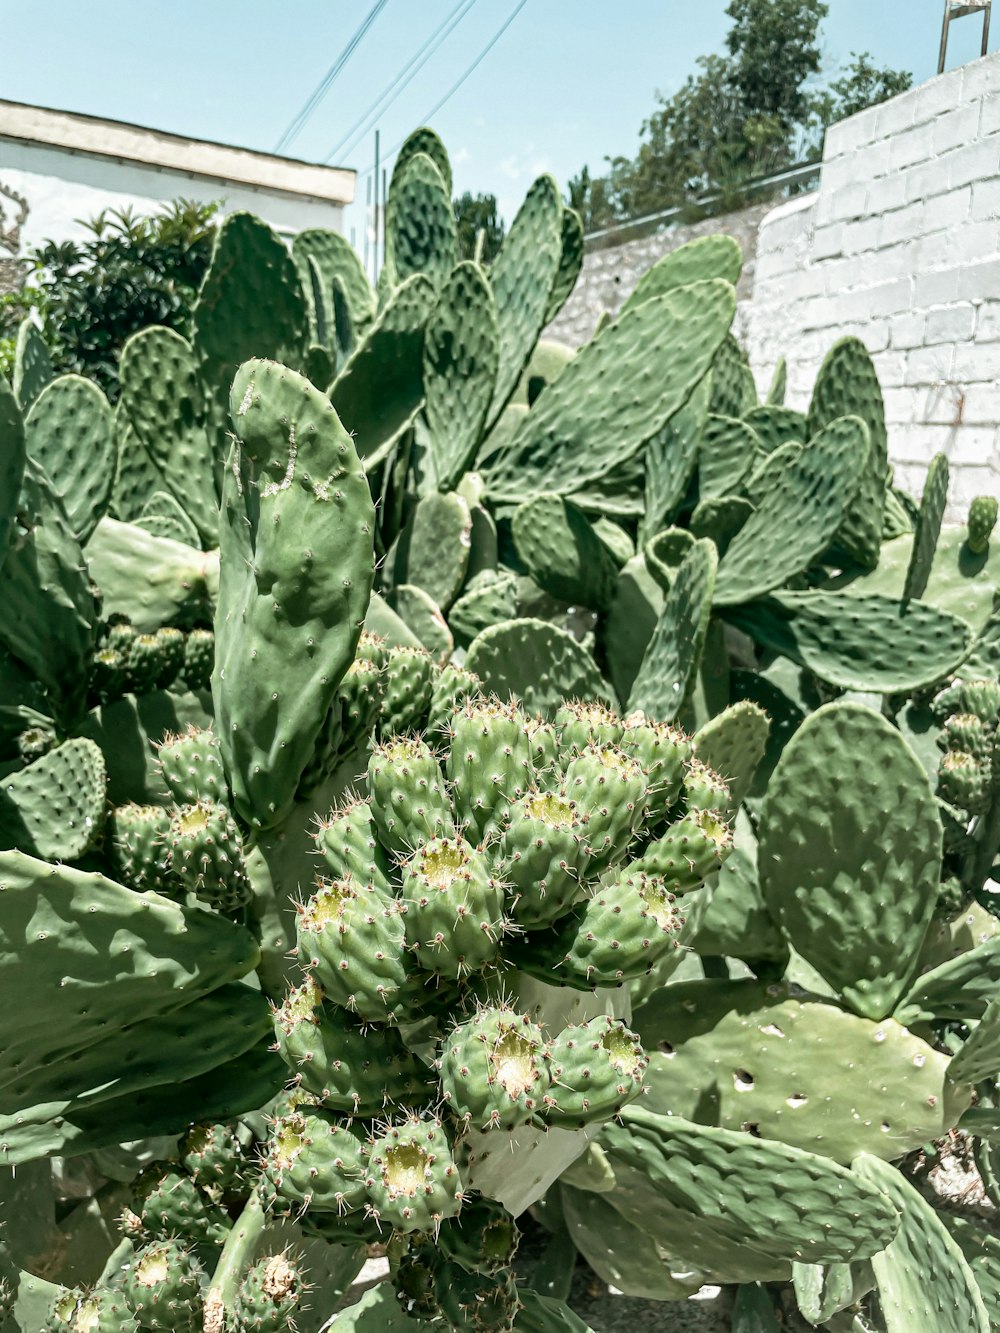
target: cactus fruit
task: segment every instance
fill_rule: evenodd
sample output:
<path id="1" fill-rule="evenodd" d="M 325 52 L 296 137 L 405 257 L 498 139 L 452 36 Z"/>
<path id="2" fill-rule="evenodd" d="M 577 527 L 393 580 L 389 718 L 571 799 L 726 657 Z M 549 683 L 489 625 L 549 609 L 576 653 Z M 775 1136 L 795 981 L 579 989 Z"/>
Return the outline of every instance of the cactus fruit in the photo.
<path id="1" fill-rule="evenodd" d="M 369 761 L 368 772 L 372 816 L 385 850 L 398 857 L 408 855 L 423 841 L 453 833 L 451 810 L 438 763 L 429 746 L 422 739 L 399 737 L 374 748 Z"/>
<path id="2" fill-rule="evenodd" d="M 407 1048 L 392 1028 L 379 1032 L 375 1046 L 371 1029 L 351 1022 L 343 1011 L 325 1003 L 319 985 L 309 977 L 290 993 L 273 1014 L 277 1046 L 283 1060 L 298 1077 L 303 1088 L 321 1101 L 323 1107 L 355 1116 L 372 1117 L 382 1113 L 388 1105 L 409 1105 L 426 1097 L 429 1091 L 427 1070 Z"/>
<path id="3" fill-rule="evenodd" d="M 503 910 L 504 886 L 492 875 L 488 857 L 459 838 L 433 837 L 417 849 L 403 868 L 401 893 L 406 937 L 421 969 L 456 981 L 483 970 L 499 956 L 504 928 Z"/>
<path id="4" fill-rule="evenodd" d="M 139 1333 L 140 1324 L 120 1292 L 100 1287 L 83 1296 L 78 1303 L 71 1326 L 74 1333 Z M 142 1325 L 143 1329 L 154 1327 L 149 1323 Z"/>
<path id="5" fill-rule="evenodd" d="M 121 882 L 139 892 L 151 891 L 170 894 L 178 888 L 171 876 L 169 845 L 171 815 L 164 807 L 129 804 L 113 810 L 109 825 L 112 862 Z"/>
<path id="6" fill-rule="evenodd" d="M 521 1306 L 513 1274 L 508 1270 L 492 1274 L 473 1273 L 459 1265 L 445 1262 L 436 1273 L 435 1290 L 440 1315 L 449 1328 L 474 1333 L 510 1333 Z"/>
<path id="7" fill-rule="evenodd" d="M 138 1251 L 126 1270 L 123 1281 L 123 1294 L 130 1308 L 136 1315 L 143 1330 L 177 1333 L 197 1333 L 201 1326 L 203 1294 L 205 1274 L 197 1258 L 185 1245 L 173 1238 L 152 1242 Z"/>
<path id="8" fill-rule="evenodd" d="M 239 1140 L 232 1126 L 218 1123 L 191 1127 L 183 1137 L 180 1147 L 182 1164 L 193 1180 L 211 1199 L 216 1200 L 240 1184 L 243 1172 L 243 1151 Z"/>
<path id="9" fill-rule="evenodd" d="M 527 1015 L 507 1007 L 480 1009 L 473 1017 L 458 1024 L 443 1040 L 438 1064 L 444 1101 L 458 1118 L 482 1130 L 499 1128 L 509 1130 L 530 1120 L 539 1108 L 551 1082 L 550 1062 L 543 1034 Z"/>
<path id="10" fill-rule="evenodd" d="M 295 1314 L 300 1309 L 308 1287 L 302 1269 L 287 1253 L 259 1258 L 242 1277 L 233 1305 L 233 1316 L 236 1333 L 286 1333 L 295 1328 Z"/>
<path id="11" fill-rule="evenodd" d="M 604 1120 L 618 1114 L 625 1105 L 640 1095 L 648 1061 L 637 1037 L 621 1023 L 605 1015 L 578 1026 L 570 1025 L 557 1034 L 548 1048 L 552 1064 L 552 1083 L 542 1111 L 546 1123 L 554 1126 L 581 1127 L 595 1120 Z"/>
<path id="12" fill-rule="evenodd" d="M 306 967 L 311 968 L 328 998 L 365 1021 L 388 1022 L 403 1002 L 408 981 L 405 959 L 406 948 L 403 921 L 397 901 L 373 886 L 348 879 L 321 882 L 316 892 L 298 912 L 297 933 L 299 957 Z"/>
<path id="13" fill-rule="evenodd" d="M 179 885 L 221 912 L 233 912 L 246 904 L 252 892 L 246 869 L 239 830 L 225 806 L 201 799 L 197 803 L 178 806 L 171 817 L 168 837 L 171 876 Z"/>
<path id="14" fill-rule="evenodd" d="M 63 1290 L 54 1296 L 38 1333 L 74 1333 L 75 1316 L 83 1293 L 80 1288 L 69 1290 Z"/>
<path id="15" fill-rule="evenodd" d="M 218 742 L 212 731 L 190 727 L 184 734 L 168 734 L 157 747 L 157 756 L 161 774 L 173 800 L 179 805 L 203 802 L 226 805 L 228 801 L 228 791 Z"/>
<path id="16" fill-rule="evenodd" d="M 260 1187 L 262 1198 L 270 1211 L 295 1215 L 311 1210 L 317 1213 L 332 1213 L 339 1217 L 358 1211 L 365 1203 L 363 1144 L 359 1137 L 346 1128 L 336 1124 L 332 1115 L 316 1107 L 302 1106 L 275 1120 L 272 1126 L 266 1155 L 263 1160 Z"/>
<path id="17" fill-rule="evenodd" d="M 558 795 L 533 789 L 509 805 L 501 838 L 498 863 L 502 875 L 516 893 L 512 915 L 517 925 L 529 929 L 549 925 L 570 908 L 580 891 L 581 874 L 588 865 L 586 816 L 579 814 L 574 803 Z"/>
<path id="18" fill-rule="evenodd" d="M 398 647 L 389 650 L 385 664 L 384 691 L 378 731 L 383 738 L 421 729 L 430 704 L 433 690 L 432 659 L 423 648 Z"/>
<path id="19" fill-rule="evenodd" d="M 502 1205 L 492 1200 L 474 1194 L 464 1197 L 461 1214 L 442 1223 L 437 1234 L 437 1245 L 444 1258 L 470 1272 L 489 1274 L 497 1272 L 510 1266 L 516 1254 L 521 1234 L 513 1218 Z"/>
<path id="20" fill-rule="evenodd" d="M 184 664 L 185 638 L 181 631 L 171 628 L 162 628 L 153 633 L 138 633 L 131 640 L 126 666 L 128 687 L 133 693 L 142 694 L 155 690 L 167 688 L 179 674 Z"/>
<path id="21" fill-rule="evenodd" d="M 385 1225 L 403 1233 L 414 1231 L 434 1231 L 443 1220 L 458 1214 L 462 1201 L 462 1182 L 441 1122 L 432 1117 L 412 1115 L 401 1122 L 392 1123 L 367 1145 L 365 1186 L 370 1212 L 380 1226 Z"/>
<path id="22" fill-rule="evenodd" d="M 973 754 L 951 749 L 943 756 L 939 771 L 938 790 L 941 797 L 951 805 L 972 815 L 984 813 L 990 802 L 990 789 L 988 771 L 984 773 L 982 764 Z"/>
<path id="23" fill-rule="evenodd" d="M 649 844 L 632 868 L 661 878 L 673 895 L 682 895 L 695 889 L 709 876 L 719 869 L 732 851 L 733 837 L 727 823 L 713 811 L 694 811 L 671 825 L 663 835 Z"/>
<path id="24" fill-rule="evenodd" d="M 208 691 L 211 686 L 211 678 L 214 665 L 215 641 L 214 633 L 207 629 L 195 628 L 188 633 L 185 639 L 183 665 L 181 669 L 181 678 L 188 689 L 195 691 Z"/>
<path id="25" fill-rule="evenodd" d="M 467 702 L 454 716 L 451 725 L 451 741 L 446 768 L 457 813 L 466 826 L 470 838 L 477 842 L 494 830 L 496 813 L 528 787 L 531 773 L 528 741 L 519 709 L 497 700 Z"/>
<path id="26" fill-rule="evenodd" d="M 199 1187 L 188 1175 L 165 1164 L 153 1164 L 140 1175 L 135 1186 L 134 1207 L 128 1219 L 139 1235 L 153 1241 L 165 1241 L 180 1237 L 189 1245 L 224 1243 L 230 1224 L 227 1216 Z"/>
<path id="27" fill-rule="evenodd" d="M 624 855 L 645 813 L 646 782 L 641 764 L 616 746 L 589 745 L 567 762 L 562 790 L 586 821 L 587 852 L 593 869 L 603 869 L 617 863 Z"/>
<path id="28" fill-rule="evenodd" d="M 549 934 L 530 937 L 530 944 L 516 947 L 517 964 L 530 974 L 554 983 L 583 990 L 611 986 L 646 975 L 663 956 L 679 948 L 679 935 L 684 919 L 675 908 L 675 898 L 661 878 L 630 870 L 591 890 L 593 895 L 556 923 Z"/>
<path id="29" fill-rule="evenodd" d="M 335 879 L 350 878 L 362 885 L 372 884 L 387 894 L 391 893 L 389 859 L 377 839 L 377 831 L 370 802 L 357 799 L 350 799 L 332 811 L 328 818 L 320 820 L 315 836 L 317 849 Z"/>

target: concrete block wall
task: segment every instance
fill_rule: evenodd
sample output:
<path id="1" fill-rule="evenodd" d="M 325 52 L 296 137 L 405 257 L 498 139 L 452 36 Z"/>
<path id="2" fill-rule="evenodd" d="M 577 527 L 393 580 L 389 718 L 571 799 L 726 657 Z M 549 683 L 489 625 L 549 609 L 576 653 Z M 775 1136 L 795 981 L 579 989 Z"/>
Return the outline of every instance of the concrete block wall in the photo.
<path id="1" fill-rule="evenodd" d="M 788 358 L 790 406 L 807 406 L 818 368 L 832 343 L 846 334 L 858 335 L 873 355 L 883 388 L 892 458 L 900 485 L 919 495 L 930 457 L 943 450 L 952 464 L 951 518 L 963 518 L 970 498 L 979 493 L 1000 494 L 1000 52 L 953 71 L 837 125 L 828 132 L 819 192 L 774 209 L 760 224 L 753 296 L 748 308 L 748 349 L 758 382 L 765 387 L 780 355 Z"/>
<path id="2" fill-rule="evenodd" d="M 662 257 L 690 241 L 711 234 L 725 233 L 736 237 L 743 251 L 744 263 L 738 290 L 738 304 L 735 332 L 743 341 L 747 332 L 749 300 L 753 290 L 757 240 L 760 224 L 771 210 L 771 204 L 757 204 L 739 212 L 711 218 L 689 225 L 674 225 L 652 235 L 586 253 L 580 277 L 567 303 L 546 330 L 545 336 L 575 347 L 589 341 L 601 316 L 607 312 L 614 318 L 645 272 Z"/>

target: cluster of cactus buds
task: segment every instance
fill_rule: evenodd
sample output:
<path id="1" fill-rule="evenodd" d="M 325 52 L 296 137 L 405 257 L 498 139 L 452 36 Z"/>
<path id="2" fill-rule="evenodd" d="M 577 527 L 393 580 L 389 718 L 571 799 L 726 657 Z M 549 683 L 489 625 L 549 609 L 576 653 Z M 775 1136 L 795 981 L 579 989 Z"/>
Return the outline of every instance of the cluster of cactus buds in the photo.
<path id="1" fill-rule="evenodd" d="M 245 905 L 252 893 L 244 855 L 242 837 L 228 805 L 229 795 L 215 734 L 205 729 L 189 728 L 185 734 L 168 735 L 159 747 L 159 768 L 175 806 L 128 804 L 113 811 L 110 823 L 110 850 L 120 881 L 139 891 L 151 890 L 170 896 L 192 895 L 220 912 L 231 913 Z"/>
<path id="2" fill-rule="evenodd" d="M 173 687 L 203 692 L 209 688 L 214 661 L 214 635 L 210 629 L 196 628 L 187 632 L 166 625 L 153 632 L 138 632 L 124 614 L 113 614 L 103 627 L 92 657 L 89 693 L 95 703 L 108 705 L 128 693 L 140 695 Z"/>
<path id="3" fill-rule="evenodd" d="M 971 819 L 984 815 L 1000 789 L 1000 756 L 996 755 L 997 730 L 1000 719 L 1000 685 L 993 679 L 957 680 L 935 696 L 932 707 L 941 727 L 939 743 L 943 752 L 939 765 L 937 789 L 942 808 L 946 840 L 951 851 L 961 851 L 968 846 L 967 830 Z"/>
<path id="4" fill-rule="evenodd" d="M 455 704 L 437 745 L 410 730 L 388 734 L 372 749 L 362 790 L 335 808 L 314 834 L 320 869 L 312 895 L 298 907 L 297 942 L 303 978 L 273 1010 L 276 1047 L 295 1078 L 290 1102 L 274 1121 L 263 1169 L 263 1195 L 270 1211 L 291 1215 L 329 1240 L 390 1240 L 399 1252 L 396 1286 L 409 1308 L 447 1313 L 448 1300 L 477 1308 L 481 1321 L 456 1327 L 508 1328 L 518 1306 L 512 1289 L 481 1251 L 510 1248 L 514 1220 L 494 1201 L 479 1198 L 466 1147 L 470 1133 L 514 1137 L 522 1127 L 578 1129 L 613 1117 L 643 1092 L 646 1057 L 635 1034 L 605 1012 L 575 1024 L 528 1013 L 515 1001 L 517 976 L 532 972 L 550 985 L 589 993 L 618 988 L 680 950 L 683 899 L 720 867 L 730 850 L 727 785 L 694 757 L 690 740 L 675 728 L 588 705 L 566 704 L 550 724 L 500 700 L 473 695 Z M 426 713 L 431 693 L 425 655 L 401 650 L 387 657 L 401 664 L 394 719 L 400 727 L 405 693 Z M 452 1251 L 427 1248 L 425 1237 L 453 1236 Z"/>

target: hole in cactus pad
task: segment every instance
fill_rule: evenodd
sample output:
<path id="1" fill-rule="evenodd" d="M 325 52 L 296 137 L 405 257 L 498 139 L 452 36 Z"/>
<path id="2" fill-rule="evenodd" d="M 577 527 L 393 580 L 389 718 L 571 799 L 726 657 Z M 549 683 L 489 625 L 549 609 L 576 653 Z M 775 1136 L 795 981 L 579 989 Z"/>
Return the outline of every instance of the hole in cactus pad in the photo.
<path id="1" fill-rule="evenodd" d="M 386 1152 L 383 1176 L 386 1185 L 395 1193 L 412 1197 L 423 1190 L 426 1170 L 430 1162 L 428 1154 L 416 1144 L 405 1143 L 390 1147 Z"/>
<path id="2" fill-rule="evenodd" d="M 571 803 L 553 794 L 538 794 L 525 801 L 525 811 L 528 817 L 539 820 L 553 827 L 563 827 L 571 825 L 576 821 L 574 809 Z"/>
<path id="3" fill-rule="evenodd" d="M 749 1072 L 738 1068 L 734 1073 L 734 1087 L 739 1091 L 752 1090 L 755 1083 L 754 1076 Z"/>
<path id="4" fill-rule="evenodd" d="M 459 841 L 435 839 L 420 851 L 419 871 L 434 887 L 447 888 L 466 868 L 468 858 L 464 845 Z"/>
<path id="5" fill-rule="evenodd" d="M 637 1044 L 623 1028 L 617 1027 L 607 1032 L 602 1039 L 602 1044 L 608 1053 L 611 1065 L 618 1071 L 631 1077 L 636 1077 L 641 1073 L 642 1065 L 641 1051 L 637 1048 Z"/>
<path id="6" fill-rule="evenodd" d="M 536 1080 L 535 1045 L 512 1031 L 506 1030 L 499 1036 L 490 1053 L 490 1063 L 494 1078 L 513 1098 L 528 1091 Z"/>

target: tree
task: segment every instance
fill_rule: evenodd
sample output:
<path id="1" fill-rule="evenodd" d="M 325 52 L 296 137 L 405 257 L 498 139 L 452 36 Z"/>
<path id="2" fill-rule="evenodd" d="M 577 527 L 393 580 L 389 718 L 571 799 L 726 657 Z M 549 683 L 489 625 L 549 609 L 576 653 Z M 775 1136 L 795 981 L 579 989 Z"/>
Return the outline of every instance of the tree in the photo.
<path id="1" fill-rule="evenodd" d="M 499 251 L 505 234 L 505 224 L 499 215 L 496 197 L 491 194 L 475 194 L 466 192 L 452 201 L 456 218 L 459 254 L 465 259 L 477 258 L 477 236 L 481 230 L 483 234 L 482 248 L 478 258 L 489 264 Z"/>
<path id="2" fill-rule="evenodd" d="M 841 77 L 829 86 L 834 99 L 826 110 L 828 126 L 908 90 L 912 84 L 912 77 L 907 71 L 894 71 L 888 68 L 880 69 L 873 64 L 869 52 L 852 53 L 852 62 Z"/>
<path id="3" fill-rule="evenodd" d="M 730 57 L 725 77 L 738 102 L 742 119 L 772 117 L 787 134 L 805 118 L 810 108 L 806 81 L 820 71 L 821 57 L 818 35 L 820 24 L 827 14 L 829 6 L 821 0 L 732 0 L 725 11 L 733 22 L 727 37 L 727 47 Z"/>
<path id="4" fill-rule="evenodd" d="M 57 373 L 78 372 L 96 380 L 113 401 L 118 396 L 117 367 L 121 347 L 131 334 L 151 324 L 163 324 L 188 337 L 191 332 L 191 316 L 201 280 L 210 258 L 218 205 L 179 200 L 158 216 L 137 217 L 131 209 L 103 212 L 86 224 L 93 237 L 85 242 L 46 242 L 32 253 L 38 315 Z"/>
<path id="5" fill-rule="evenodd" d="M 659 96 L 657 107 L 641 128 L 640 149 L 634 158 L 606 158 L 608 169 L 604 177 L 592 178 L 586 168 L 571 184 L 570 199 L 581 212 L 586 229 L 690 203 L 709 194 L 720 208 L 736 205 L 745 196 L 747 183 L 821 154 L 824 131 L 834 121 L 906 89 L 912 78 L 907 72 L 876 68 L 868 54 L 852 55 L 853 63 L 826 89 L 813 86 L 822 64 L 820 28 L 829 6 L 823 0 L 730 0 L 726 12 L 732 21 L 724 53 L 698 58 L 696 71 L 672 97 Z M 582 193 L 584 208 L 574 201 L 574 191 Z M 598 220 L 596 203 L 599 198 L 605 215 Z"/>

